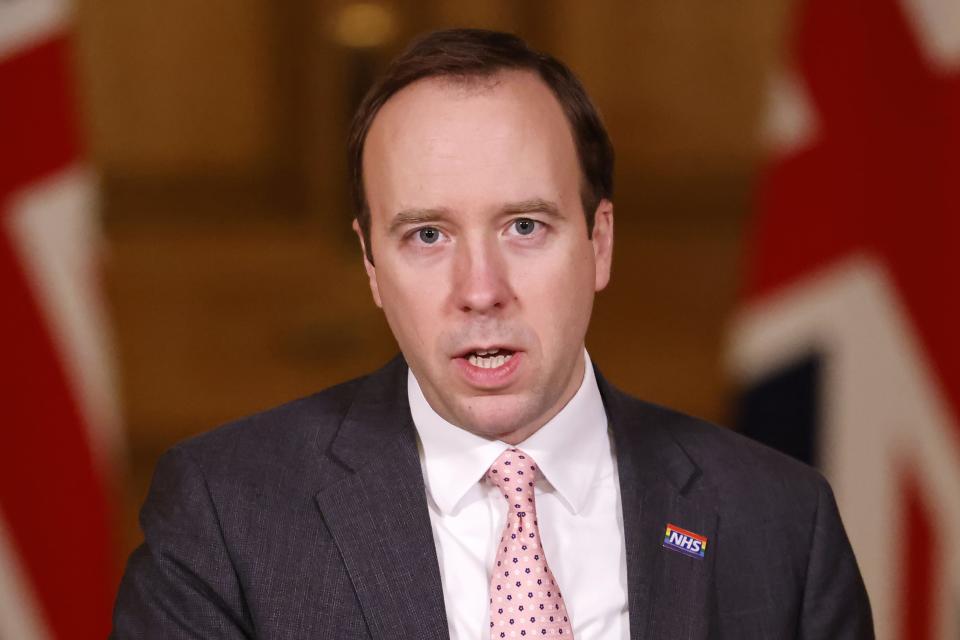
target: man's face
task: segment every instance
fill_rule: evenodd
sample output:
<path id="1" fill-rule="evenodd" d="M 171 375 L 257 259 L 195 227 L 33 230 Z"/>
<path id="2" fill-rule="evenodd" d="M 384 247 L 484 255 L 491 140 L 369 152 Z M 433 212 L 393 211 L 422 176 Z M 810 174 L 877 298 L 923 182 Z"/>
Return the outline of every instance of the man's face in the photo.
<path id="1" fill-rule="evenodd" d="M 366 194 L 371 214 L 371 243 L 375 266 L 366 261 L 371 289 L 430 405 L 449 422 L 478 434 L 516 443 L 522 441 L 556 414 L 579 388 L 583 373 L 583 344 L 595 294 L 608 283 L 612 248 L 612 204 L 605 200 L 598 207 L 592 239 L 588 236 L 580 195 L 582 176 L 570 127 L 558 102 L 546 85 L 532 73 L 509 71 L 489 79 L 466 83 L 437 78 L 418 81 L 394 95 L 377 115 L 367 137 L 363 160 Z"/>

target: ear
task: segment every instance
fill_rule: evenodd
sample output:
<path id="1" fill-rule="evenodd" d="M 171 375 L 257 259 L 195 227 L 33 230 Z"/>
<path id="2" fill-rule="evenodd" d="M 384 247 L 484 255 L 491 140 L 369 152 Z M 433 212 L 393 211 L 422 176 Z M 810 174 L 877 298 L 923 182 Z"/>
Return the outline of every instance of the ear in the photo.
<path id="1" fill-rule="evenodd" d="M 359 239 L 363 258 L 364 267 L 368 276 L 369 284 L 374 302 L 378 307 L 382 308 L 382 302 L 380 297 L 375 266 L 369 260 L 367 256 L 368 255 L 365 244 L 365 240 L 358 222 L 355 218 L 351 226 Z"/>
<path id="2" fill-rule="evenodd" d="M 602 199 L 598 205 L 595 212 L 592 239 L 595 257 L 595 271 L 596 275 L 595 286 L 595 291 L 600 291 L 606 287 L 609 282 L 611 273 L 614 233 L 613 204 L 610 200 Z"/>

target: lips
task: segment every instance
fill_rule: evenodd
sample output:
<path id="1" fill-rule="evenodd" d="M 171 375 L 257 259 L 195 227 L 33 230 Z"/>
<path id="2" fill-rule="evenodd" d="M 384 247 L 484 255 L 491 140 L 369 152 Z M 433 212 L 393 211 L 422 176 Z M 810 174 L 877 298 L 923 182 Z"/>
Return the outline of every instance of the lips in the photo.
<path id="1" fill-rule="evenodd" d="M 511 356 L 522 350 L 514 344 L 504 343 L 485 343 L 468 346 L 459 352 L 453 357 L 470 361 L 471 360 L 488 359 Z"/>
<path id="2" fill-rule="evenodd" d="M 514 350 L 503 348 L 494 348 L 490 349 L 479 349 L 468 353 L 464 356 L 471 366 L 487 369 L 496 369 L 502 366 L 512 358 L 515 352 Z"/>
<path id="3" fill-rule="evenodd" d="M 523 358 L 523 352 L 511 346 L 492 345 L 470 348 L 453 359 L 460 373 L 470 385 L 479 388 L 490 390 L 503 387 L 510 384 L 516 376 Z"/>

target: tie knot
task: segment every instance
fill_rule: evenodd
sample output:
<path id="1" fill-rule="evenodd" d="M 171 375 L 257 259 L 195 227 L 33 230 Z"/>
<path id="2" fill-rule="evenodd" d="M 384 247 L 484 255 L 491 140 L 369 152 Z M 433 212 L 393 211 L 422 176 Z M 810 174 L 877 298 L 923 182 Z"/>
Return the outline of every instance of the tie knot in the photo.
<path id="1" fill-rule="evenodd" d="M 534 511 L 534 487 L 537 474 L 537 466 L 531 457 L 518 449 L 512 448 L 504 451 L 491 466 L 486 476 L 490 482 L 500 489 L 512 507 L 511 511 Z"/>

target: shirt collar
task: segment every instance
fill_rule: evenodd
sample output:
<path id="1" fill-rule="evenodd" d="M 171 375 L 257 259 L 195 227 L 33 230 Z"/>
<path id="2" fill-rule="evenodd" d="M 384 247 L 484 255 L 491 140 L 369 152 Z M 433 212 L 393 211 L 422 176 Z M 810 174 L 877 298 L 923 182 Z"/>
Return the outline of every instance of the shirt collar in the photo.
<path id="1" fill-rule="evenodd" d="M 584 351 L 584 377 L 577 392 L 559 413 L 517 447 L 530 455 L 537 463 L 543 476 L 573 512 L 577 513 L 584 507 L 603 455 L 609 455 L 609 441 L 607 433 L 607 418 L 589 355 Z M 501 441 L 484 438 L 451 424 L 434 411 L 425 398 L 413 372 L 408 371 L 408 395 L 411 412 L 423 451 L 424 472 L 427 490 L 440 510 L 446 514 L 453 513 L 469 490 L 481 481 L 488 468 L 509 445 Z"/>

